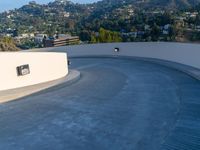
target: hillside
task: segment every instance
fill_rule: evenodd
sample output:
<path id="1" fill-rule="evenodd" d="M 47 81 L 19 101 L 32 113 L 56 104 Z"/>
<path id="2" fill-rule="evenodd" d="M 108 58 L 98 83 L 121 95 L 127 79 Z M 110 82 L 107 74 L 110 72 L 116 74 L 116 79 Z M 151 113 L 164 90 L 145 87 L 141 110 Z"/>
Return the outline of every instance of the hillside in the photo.
<path id="1" fill-rule="evenodd" d="M 195 6 L 200 3 L 200 0 L 116 0 L 103 0 L 96 3 L 96 5 L 97 9 L 99 7 L 115 6 L 116 8 L 117 6 L 120 7 L 126 5 L 134 5 L 135 7 L 142 8 L 152 9 L 156 8 L 173 9 L 178 9 L 187 8 Z"/>
<path id="2" fill-rule="evenodd" d="M 0 41 L 0 51 L 19 51 L 19 50 L 15 45 L 6 43 Z"/>
<path id="3" fill-rule="evenodd" d="M 37 31 L 40 32 L 45 31 L 43 32 L 49 33 L 53 31 L 62 32 L 73 32 L 77 26 L 80 30 L 86 27 L 82 24 L 95 21 L 95 19 L 100 19 L 114 16 L 119 15 L 120 11 L 124 9 L 131 9 L 135 12 L 139 11 L 156 10 L 167 10 L 171 9 L 176 11 L 183 8 L 190 8 L 197 5 L 200 1 L 200 0 L 103 0 L 96 3 L 90 4 L 76 4 L 66 0 L 56 0 L 53 2 L 51 2 L 45 5 L 38 4 L 33 1 L 26 5 L 25 5 L 18 9 L 12 10 L 8 12 L 0 13 L 0 32 L 2 32 L 9 28 L 16 28 L 20 33 L 26 31 L 33 32 Z M 56 26 L 53 25 L 56 24 Z"/>
<path id="4" fill-rule="evenodd" d="M 199 22 L 200 18 L 199 12 L 200 6 L 200 0 L 104 0 L 90 4 L 76 4 L 66 0 L 57 0 L 44 5 L 37 4 L 37 3 L 33 1 L 28 4 L 21 7 L 21 8 L 5 12 L 0 14 L 0 34 L 4 35 L 11 34 L 11 36 L 16 37 L 23 34 L 32 34 L 43 33 L 52 36 L 57 33 L 65 34 L 67 33 L 79 36 L 82 41 L 89 42 L 93 41 L 101 28 L 110 33 L 114 32 L 118 32 L 123 41 L 152 41 L 167 39 L 173 41 L 184 34 L 184 30 L 193 31 L 200 26 Z M 194 10 L 198 10 L 198 14 L 186 14 L 187 11 L 194 7 L 199 6 Z M 186 35 L 193 35 L 199 38 L 199 32 L 196 36 L 197 31 L 194 35 L 190 33 Z M 166 24 L 167 29 L 163 29 Z M 28 43 L 32 43 L 34 41 L 28 41 Z M 190 17 L 196 15 L 196 18 Z M 182 17 L 185 19 L 181 21 Z M 184 24 L 184 26 L 180 25 Z"/>
<path id="5" fill-rule="evenodd" d="M 144 5 L 146 7 L 155 7 L 155 6 L 159 8 L 165 8 L 169 9 L 174 8 L 180 9 L 181 8 L 185 8 L 192 7 L 200 3 L 200 0 L 144 0 L 143 6 Z"/>
<path id="6" fill-rule="evenodd" d="M 1 39 L 0 40 L 0 51 L 19 51 L 19 49 L 17 48 L 12 40 L 13 39 L 7 38 L 3 38 Z"/>

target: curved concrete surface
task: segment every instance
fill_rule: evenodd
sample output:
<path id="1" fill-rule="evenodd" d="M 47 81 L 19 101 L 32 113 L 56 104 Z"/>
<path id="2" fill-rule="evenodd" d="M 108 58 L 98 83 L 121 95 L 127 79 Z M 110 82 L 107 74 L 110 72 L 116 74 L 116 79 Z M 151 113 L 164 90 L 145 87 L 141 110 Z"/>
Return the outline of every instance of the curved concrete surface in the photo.
<path id="1" fill-rule="evenodd" d="M 200 44 L 188 43 L 166 42 L 129 42 L 127 43 L 107 43 L 91 44 L 77 45 L 57 47 L 44 48 L 40 49 L 34 49 L 27 51 L 29 52 L 33 52 L 31 51 L 38 52 L 36 51 L 43 52 L 66 52 L 70 58 L 73 57 L 94 57 L 105 56 L 109 57 L 110 56 L 115 57 L 119 56 L 122 57 L 133 57 L 153 59 L 151 61 L 158 63 L 162 60 L 162 64 L 175 68 L 184 72 L 196 78 L 196 79 L 200 79 L 200 58 L 199 60 L 200 52 Z M 117 46 L 119 48 L 119 52 L 115 52 L 114 50 Z"/>
<path id="2" fill-rule="evenodd" d="M 66 84 L 70 84 L 76 81 L 80 78 L 80 72 L 76 70 L 70 70 L 67 76 L 64 77 L 59 79 L 43 83 L 31 85 L 32 86 L 26 86 L 21 88 L 17 88 L 8 90 L 0 91 L 0 104 L 3 103 L 13 100 L 21 98 L 32 94 L 46 89 L 50 88 L 54 86 L 57 86 L 64 83 Z"/>
<path id="3" fill-rule="evenodd" d="M 77 45 L 58 47 L 54 47 L 39 49 L 35 49 L 28 51 L 40 51 L 47 52 L 45 51 L 54 52 L 67 52 L 69 57 L 84 56 L 94 56 L 94 55 L 98 56 L 102 55 L 109 56 L 127 56 L 142 57 L 158 59 L 170 61 L 179 63 L 191 66 L 200 69 L 200 58 L 199 60 L 200 52 L 200 44 L 189 43 L 167 42 L 126 42 L 122 43 L 109 43 L 89 44 Z M 114 50 L 116 47 L 119 48 L 119 52 L 116 53 Z"/>
<path id="4" fill-rule="evenodd" d="M 57 150 L 200 150 L 200 82 L 183 73 L 158 64 L 148 62 L 134 59 L 96 58 L 73 58 L 71 68 L 78 69 L 81 73 L 81 79 L 69 86 L 64 84 L 58 87 L 49 89 L 13 102 L 7 103 L 0 105 L 0 149 L 5 150 L 50 150 L 48 149 Z"/>
<path id="5" fill-rule="evenodd" d="M 65 53 L 55 53 L 36 52 L 38 53 L 32 52 L 27 53 L 25 52 L 0 52 L 0 61 L 1 59 L 0 67 L 1 71 L 0 76 L 0 91 L 7 90 L 24 87 L 47 82 L 59 79 L 65 77 L 68 73 L 67 54 Z M 18 67 L 23 68 L 24 65 L 28 65 L 28 72 L 27 69 L 22 69 L 25 74 L 23 75 L 18 73 L 17 69 Z"/>

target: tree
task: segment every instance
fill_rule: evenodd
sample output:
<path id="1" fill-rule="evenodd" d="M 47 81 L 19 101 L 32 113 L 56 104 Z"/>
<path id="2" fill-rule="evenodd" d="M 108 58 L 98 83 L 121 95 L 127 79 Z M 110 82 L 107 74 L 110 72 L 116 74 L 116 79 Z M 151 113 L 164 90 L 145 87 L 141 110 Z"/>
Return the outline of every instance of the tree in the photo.
<path id="1" fill-rule="evenodd" d="M 91 37 L 91 43 L 97 43 L 96 37 L 93 35 Z"/>
<path id="2" fill-rule="evenodd" d="M 159 36 L 161 32 L 160 27 L 159 29 L 159 25 L 158 27 L 155 23 L 153 27 L 152 26 L 151 36 L 152 34 L 152 39 L 153 41 L 157 41 Z"/>
<path id="3" fill-rule="evenodd" d="M 92 43 L 97 42 L 104 43 L 117 42 L 121 42 L 122 40 L 121 35 L 120 37 L 120 33 L 113 31 L 107 30 L 103 28 L 101 28 L 100 27 L 98 36 L 94 37 L 91 38 L 91 42 L 94 42 Z"/>
<path id="4" fill-rule="evenodd" d="M 3 37 L 5 38 L 1 38 L 0 41 L 0 51 L 19 51 L 19 49 L 15 46 L 14 42 L 11 37 Z"/>
<path id="5" fill-rule="evenodd" d="M 79 35 L 81 40 L 84 41 L 91 41 L 91 37 L 89 31 L 85 30 L 81 31 L 80 35 Z"/>

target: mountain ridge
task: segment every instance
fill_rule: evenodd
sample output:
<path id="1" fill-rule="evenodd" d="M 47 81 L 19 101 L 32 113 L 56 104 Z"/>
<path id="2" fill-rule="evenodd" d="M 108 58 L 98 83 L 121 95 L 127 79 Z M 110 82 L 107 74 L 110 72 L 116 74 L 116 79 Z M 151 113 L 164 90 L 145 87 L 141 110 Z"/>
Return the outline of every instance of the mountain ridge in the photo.
<path id="1" fill-rule="evenodd" d="M 67 33 L 74 35 L 79 36 L 82 41 L 91 41 L 91 39 L 98 35 L 100 28 L 104 28 L 106 33 L 112 31 L 121 33 L 121 36 L 125 36 L 124 41 L 142 41 L 143 39 L 150 40 L 158 40 L 159 35 L 168 40 L 174 40 L 184 34 L 182 32 L 188 28 L 194 28 L 191 30 L 196 30 L 196 27 L 200 26 L 199 22 L 200 18 L 200 4 L 199 6 L 200 0 L 124 0 L 104 0 L 90 4 L 79 4 L 64 0 L 56 0 L 56 1 L 41 5 L 31 1 L 29 4 L 25 5 L 18 9 L 12 10 L 8 12 L 0 13 L 0 31 L 1 35 L 6 35 L 6 36 L 12 32 L 14 38 L 18 35 L 29 34 L 31 33 L 35 35 L 39 33 L 42 34 L 46 34 L 51 37 L 57 33 L 65 34 Z M 186 14 L 186 12 L 191 10 L 194 12 L 191 8 L 195 6 L 198 11 L 197 14 Z M 164 25 L 168 25 L 168 31 L 163 31 Z M 135 39 L 135 34 L 138 34 L 139 39 Z M 189 16 L 197 16 L 197 19 Z M 193 33 L 185 35 L 194 35 Z M 33 40 L 28 42 L 32 44 Z M 169 35 L 164 36 L 163 33 Z M 195 35 L 196 37 L 200 37 Z"/>
<path id="2" fill-rule="evenodd" d="M 171 8 L 175 9 L 173 8 L 179 9 L 191 7 L 195 6 L 200 3 L 200 0 L 116 0 L 118 1 L 114 0 L 103 0 L 96 3 L 97 4 L 110 4 L 112 3 L 113 5 L 122 4 L 130 4 L 140 7 L 144 8 L 148 8 L 153 7 L 153 8 L 158 7 L 162 8 L 166 8 L 170 9 Z"/>

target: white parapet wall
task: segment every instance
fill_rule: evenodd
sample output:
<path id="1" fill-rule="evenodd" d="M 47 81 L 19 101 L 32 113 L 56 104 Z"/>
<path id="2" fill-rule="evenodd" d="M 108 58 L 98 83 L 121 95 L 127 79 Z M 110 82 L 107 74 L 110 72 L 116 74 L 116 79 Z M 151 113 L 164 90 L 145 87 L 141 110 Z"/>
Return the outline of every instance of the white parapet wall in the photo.
<path id="1" fill-rule="evenodd" d="M 135 42 L 130 43 L 119 43 L 93 44 L 79 45 L 71 46 L 59 47 L 55 47 L 43 49 L 39 49 L 39 51 L 54 51 L 67 52 L 69 57 L 78 56 L 92 56 L 109 55 L 116 56 L 114 55 L 125 56 L 131 56 L 140 57 L 153 58 L 171 61 L 191 66 L 200 69 L 200 44 L 181 43 L 165 42 Z M 115 46 L 119 48 L 119 52 L 118 53 L 114 52 L 114 51 Z M 32 51 L 38 51 L 36 50 L 38 49 L 34 50 Z"/>
<path id="2" fill-rule="evenodd" d="M 68 70 L 67 55 L 66 53 L 40 52 L 1 52 L 0 55 L 0 70 L 1 68 L 0 77 L 0 91 L 5 90 L 11 89 L 28 86 L 55 80 L 63 77 L 67 75 L 68 74 Z M 24 65 L 28 66 L 30 73 L 28 72 L 26 67 L 24 73 L 25 74 L 27 75 L 19 75 L 19 68 L 21 65 L 23 70 L 23 65 Z"/>

